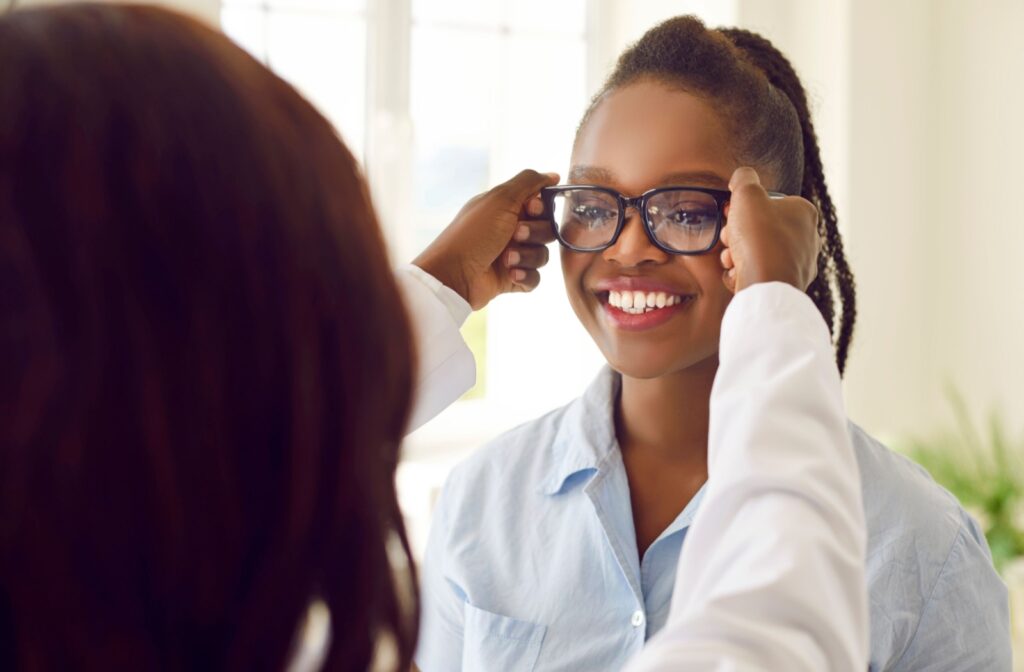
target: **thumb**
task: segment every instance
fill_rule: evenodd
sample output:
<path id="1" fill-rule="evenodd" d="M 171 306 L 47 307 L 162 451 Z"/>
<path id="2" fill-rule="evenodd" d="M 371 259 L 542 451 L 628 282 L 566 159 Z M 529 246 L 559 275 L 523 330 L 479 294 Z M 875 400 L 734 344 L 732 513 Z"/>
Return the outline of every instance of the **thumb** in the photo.
<path id="1" fill-rule="evenodd" d="M 507 198 L 510 206 L 514 207 L 517 214 L 528 199 L 545 187 L 557 184 L 559 177 L 557 173 L 540 173 L 534 170 L 527 169 L 522 171 L 514 177 L 496 188 L 497 191 Z"/>
<path id="2" fill-rule="evenodd" d="M 731 176 L 728 187 L 730 191 L 734 192 L 748 186 L 760 187 L 763 191 L 758 173 L 754 168 L 744 166 L 736 169 Z"/>
<path id="3" fill-rule="evenodd" d="M 726 213 L 730 217 L 734 212 L 745 211 L 752 207 L 756 207 L 754 203 L 764 203 L 770 200 L 769 194 L 762 185 L 757 171 L 749 167 L 740 167 L 735 170 L 730 179 L 729 186 L 731 194 Z"/>

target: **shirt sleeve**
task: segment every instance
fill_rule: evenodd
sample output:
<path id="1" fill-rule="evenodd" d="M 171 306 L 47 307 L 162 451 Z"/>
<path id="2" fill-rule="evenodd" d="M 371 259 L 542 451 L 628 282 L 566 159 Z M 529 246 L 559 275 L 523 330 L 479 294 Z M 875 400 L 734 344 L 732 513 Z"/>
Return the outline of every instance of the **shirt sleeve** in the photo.
<path id="1" fill-rule="evenodd" d="M 414 659 L 419 672 L 453 672 L 461 670 L 464 626 L 465 596 L 461 589 L 448 579 L 445 568 L 448 549 L 448 508 L 449 486 L 446 485 L 436 507 L 432 520 L 426 549 L 420 570 L 421 593 L 419 638 Z"/>
<path id="2" fill-rule="evenodd" d="M 862 672 L 868 667 L 868 614 L 865 569 L 866 534 L 858 467 L 847 428 L 840 383 L 828 330 L 815 306 L 805 294 L 779 282 L 752 286 L 736 294 L 722 323 L 719 369 L 712 392 L 709 440 L 709 477 L 706 497 L 688 534 L 679 560 L 677 585 L 688 589 L 675 591 L 667 624 L 630 665 L 629 672 L 705 671 L 726 672 L 785 670 L 792 672 Z"/>
<path id="3" fill-rule="evenodd" d="M 895 672 L 926 670 L 930 672 L 959 672 L 965 670 L 990 670 L 994 672 L 1011 672 L 1012 656 L 1009 628 L 1009 607 L 1006 587 L 992 566 L 988 551 L 965 527 L 961 527 L 926 602 L 915 634 L 906 650 L 897 663 L 889 669 Z"/>
<path id="4" fill-rule="evenodd" d="M 471 312 L 470 306 L 458 294 L 424 271 L 413 265 L 406 265 L 397 270 L 396 278 L 412 323 L 417 353 L 417 380 L 412 413 L 408 432 L 413 431 L 437 415 L 473 386 L 476 374 L 474 359 L 459 330 Z"/>

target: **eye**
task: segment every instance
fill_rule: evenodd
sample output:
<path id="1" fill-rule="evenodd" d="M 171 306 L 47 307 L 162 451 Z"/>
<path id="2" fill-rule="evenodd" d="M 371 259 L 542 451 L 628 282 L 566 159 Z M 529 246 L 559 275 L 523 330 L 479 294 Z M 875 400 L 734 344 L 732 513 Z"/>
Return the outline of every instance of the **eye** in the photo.
<path id="1" fill-rule="evenodd" d="M 618 213 L 616 209 L 609 208 L 606 203 L 595 201 L 577 201 L 571 205 L 570 211 L 575 218 L 590 226 L 596 226 L 603 225 L 611 221 L 617 220 Z"/>
<path id="2" fill-rule="evenodd" d="M 717 207 L 709 207 L 708 203 L 683 201 L 674 203 L 668 205 L 652 206 L 648 209 L 652 221 L 658 226 L 669 226 L 686 229 L 701 229 L 715 226 L 717 222 Z"/>
<path id="3" fill-rule="evenodd" d="M 607 217 L 613 214 L 610 210 L 601 206 L 597 205 L 578 204 L 573 207 L 572 213 L 583 218 L 593 219 Z"/>

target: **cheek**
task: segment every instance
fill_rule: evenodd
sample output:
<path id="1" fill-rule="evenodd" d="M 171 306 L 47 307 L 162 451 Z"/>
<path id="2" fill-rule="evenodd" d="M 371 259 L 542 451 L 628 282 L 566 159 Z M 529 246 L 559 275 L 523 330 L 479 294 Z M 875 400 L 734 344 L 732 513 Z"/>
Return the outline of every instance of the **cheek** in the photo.
<path id="1" fill-rule="evenodd" d="M 700 286 L 703 295 L 714 302 L 727 304 L 732 295 L 723 282 L 724 269 L 721 264 L 720 255 L 724 248 L 720 243 L 713 251 L 706 254 L 691 258 L 688 269 Z"/>
<path id="2" fill-rule="evenodd" d="M 723 282 L 723 274 L 724 270 L 720 262 L 721 246 L 713 252 L 692 259 L 688 269 L 700 286 L 701 294 L 701 322 L 702 329 L 712 333 L 708 336 L 717 338 L 723 316 L 733 296 Z"/>
<path id="3" fill-rule="evenodd" d="M 561 267 L 568 298 L 574 309 L 578 312 L 580 307 L 585 303 L 585 290 L 583 286 L 583 278 L 592 260 L 592 255 L 577 253 L 563 249 L 561 251 Z"/>

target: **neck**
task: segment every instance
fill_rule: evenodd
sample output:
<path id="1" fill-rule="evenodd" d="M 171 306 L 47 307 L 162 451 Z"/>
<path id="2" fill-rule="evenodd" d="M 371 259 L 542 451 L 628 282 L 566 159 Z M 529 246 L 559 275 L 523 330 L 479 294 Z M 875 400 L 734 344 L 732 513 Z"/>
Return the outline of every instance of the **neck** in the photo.
<path id="1" fill-rule="evenodd" d="M 621 395 L 616 406 L 616 435 L 624 452 L 644 453 L 651 457 L 675 463 L 693 462 L 706 463 L 709 417 L 710 394 L 718 365 L 718 357 L 712 357 L 687 369 L 651 379 L 640 379 L 622 375 Z"/>

